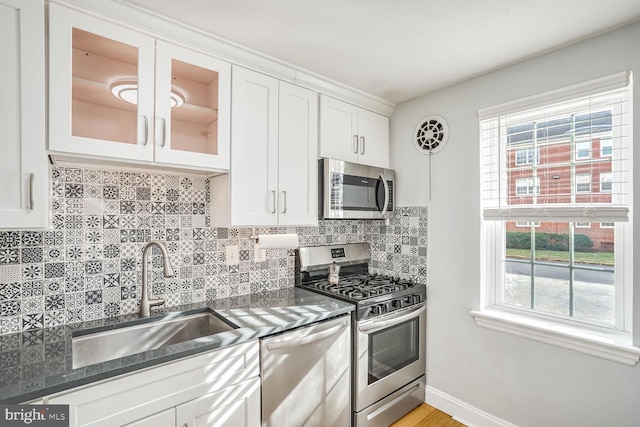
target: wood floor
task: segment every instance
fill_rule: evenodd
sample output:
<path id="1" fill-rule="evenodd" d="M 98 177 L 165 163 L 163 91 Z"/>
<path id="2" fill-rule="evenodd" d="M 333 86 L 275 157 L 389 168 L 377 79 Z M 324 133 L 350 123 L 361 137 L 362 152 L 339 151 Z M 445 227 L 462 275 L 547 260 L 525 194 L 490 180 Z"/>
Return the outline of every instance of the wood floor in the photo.
<path id="1" fill-rule="evenodd" d="M 454 420 L 448 415 L 424 403 L 394 423 L 389 427 L 465 427 L 464 425 Z"/>

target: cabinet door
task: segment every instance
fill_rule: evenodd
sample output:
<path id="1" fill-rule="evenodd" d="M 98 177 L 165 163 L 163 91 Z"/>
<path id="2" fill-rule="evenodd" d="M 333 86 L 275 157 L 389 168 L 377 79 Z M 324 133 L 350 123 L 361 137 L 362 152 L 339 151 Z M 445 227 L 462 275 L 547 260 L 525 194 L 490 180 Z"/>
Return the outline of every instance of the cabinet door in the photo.
<path id="1" fill-rule="evenodd" d="M 359 144 L 358 131 L 358 107 L 326 96 L 321 96 L 320 127 L 320 147 L 319 151 L 320 157 L 337 159 L 354 162 L 358 161 Z"/>
<path id="2" fill-rule="evenodd" d="M 278 149 L 278 81 L 272 77 L 234 66 L 232 84 L 232 146 L 230 183 L 231 221 L 235 226 L 266 225 L 277 225 L 277 187 Z"/>
<path id="3" fill-rule="evenodd" d="M 153 147 L 154 69 L 154 40 L 149 37 L 51 3 L 50 9 L 49 47 L 49 104 L 50 150 L 59 153 L 79 154 L 84 156 L 144 161 L 153 161 Z"/>
<path id="4" fill-rule="evenodd" d="M 124 427 L 172 427 L 176 426 L 176 412 L 174 408 L 171 408 L 153 415 L 148 416 L 144 418 L 125 425 Z"/>
<path id="5" fill-rule="evenodd" d="M 18 0 L 0 0 L 0 51 L 4 59 L 0 63 L 0 127 L 2 154 L 0 162 L 0 227 L 20 228 L 45 227 L 48 209 L 47 188 L 48 182 L 45 149 L 45 111 L 44 107 L 45 87 L 44 38 L 44 6 L 42 2 Z"/>
<path id="6" fill-rule="evenodd" d="M 316 225 L 318 216 L 317 207 L 317 183 L 318 109 L 318 93 L 280 81 L 279 104 L 279 139 L 278 148 L 279 156 L 278 169 L 279 225 Z"/>
<path id="7" fill-rule="evenodd" d="M 206 395 L 176 407 L 176 426 L 201 427 L 260 427 L 260 378 L 257 377 Z"/>
<path id="8" fill-rule="evenodd" d="M 359 124 L 358 128 L 359 138 L 359 163 L 388 168 L 389 138 L 389 121 L 387 117 L 365 110 L 360 109 L 359 114 Z"/>
<path id="9" fill-rule="evenodd" d="M 229 170 L 230 131 L 230 91 L 231 65 L 215 58 L 161 41 L 156 41 L 155 149 L 155 162 L 160 163 L 187 166 L 210 170 Z"/>

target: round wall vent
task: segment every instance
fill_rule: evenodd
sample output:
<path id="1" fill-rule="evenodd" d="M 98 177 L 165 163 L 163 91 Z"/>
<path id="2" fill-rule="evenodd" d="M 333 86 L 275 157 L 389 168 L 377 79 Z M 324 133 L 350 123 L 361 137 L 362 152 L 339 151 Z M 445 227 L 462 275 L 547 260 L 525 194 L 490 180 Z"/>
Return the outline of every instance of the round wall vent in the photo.
<path id="1" fill-rule="evenodd" d="M 449 130 L 447 123 L 442 117 L 435 115 L 427 117 L 420 122 L 416 128 L 414 134 L 414 144 L 420 153 L 429 154 L 435 153 L 442 149 L 448 140 Z"/>

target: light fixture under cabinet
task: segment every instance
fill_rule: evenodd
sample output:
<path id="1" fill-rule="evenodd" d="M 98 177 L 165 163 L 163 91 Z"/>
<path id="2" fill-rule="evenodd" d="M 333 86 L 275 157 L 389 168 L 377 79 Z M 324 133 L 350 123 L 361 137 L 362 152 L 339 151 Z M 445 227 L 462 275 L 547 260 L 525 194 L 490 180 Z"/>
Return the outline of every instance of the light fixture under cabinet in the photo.
<path id="1" fill-rule="evenodd" d="M 131 104 L 137 105 L 138 95 L 138 86 L 136 80 L 121 80 L 115 82 L 110 86 L 112 94 L 117 98 Z M 184 104 L 184 97 L 175 90 L 173 88 L 170 95 L 171 108 L 179 107 Z"/>

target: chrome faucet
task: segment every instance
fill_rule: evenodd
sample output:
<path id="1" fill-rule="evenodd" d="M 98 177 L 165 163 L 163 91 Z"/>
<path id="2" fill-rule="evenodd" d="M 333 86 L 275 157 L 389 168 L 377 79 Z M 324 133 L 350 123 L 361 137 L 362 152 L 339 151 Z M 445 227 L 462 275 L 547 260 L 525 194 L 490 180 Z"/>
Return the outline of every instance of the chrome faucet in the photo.
<path id="1" fill-rule="evenodd" d="M 143 250 L 142 263 L 142 286 L 139 313 L 140 317 L 148 317 L 150 314 L 150 307 L 164 304 L 164 299 L 154 299 L 150 300 L 148 297 L 148 283 L 149 279 L 148 264 L 148 258 L 153 246 L 157 246 L 161 251 L 163 258 L 163 273 L 165 277 L 172 277 L 174 273 L 169 261 L 169 256 L 166 247 L 161 241 L 153 240 L 146 244 Z"/>

